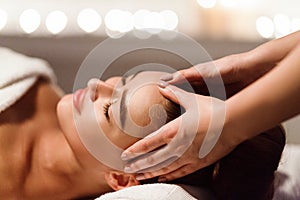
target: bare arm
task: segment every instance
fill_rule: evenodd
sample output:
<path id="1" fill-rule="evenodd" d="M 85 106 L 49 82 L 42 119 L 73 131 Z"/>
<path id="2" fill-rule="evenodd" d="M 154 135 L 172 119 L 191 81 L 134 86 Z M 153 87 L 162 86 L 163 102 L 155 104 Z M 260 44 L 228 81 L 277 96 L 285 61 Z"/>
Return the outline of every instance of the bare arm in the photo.
<path id="1" fill-rule="evenodd" d="M 252 50 L 246 53 L 248 58 L 246 61 L 249 62 L 249 65 L 263 67 L 263 66 L 274 65 L 279 62 L 283 59 L 294 49 L 295 49 L 300 42 L 300 31 L 296 32 L 279 39 L 273 40 L 263 44 Z"/>
<path id="2" fill-rule="evenodd" d="M 295 41 L 286 41 L 282 44 L 278 43 L 284 39 L 268 43 L 264 46 L 260 47 L 259 51 L 265 51 L 264 57 L 271 59 L 272 55 L 278 58 L 282 56 L 285 56 L 275 68 L 263 77 L 231 98 L 226 101 L 228 115 L 226 119 L 227 126 L 227 130 L 231 130 L 229 134 L 235 134 L 239 132 L 234 130 L 244 130 L 245 134 L 232 136 L 239 138 L 239 140 L 243 141 L 254 136 L 260 132 L 272 127 L 279 123 L 300 113 L 300 43 L 297 45 L 293 43 Z M 276 49 L 271 53 L 266 52 L 268 48 L 272 48 L 270 50 L 276 47 Z M 287 48 L 294 48 L 287 53 Z M 300 38 L 299 31 L 297 37 Z M 285 49 L 280 52 L 281 48 Z M 286 44 L 286 48 L 282 47 Z"/>
<path id="3" fill-rule="evenodd" d="M 205 107 L 198 108 L 192 105 L 186 105 L 194 108 L 186 111 L 186 115 L 194 116 L 192 111 L 196 109 L 201 115 L 199 122 L 190 120 L 190 124 L 198 123 L 197 135 L 188 150 L 176 161 L 168 166 L 158 170 L 144 173 L 142 178 L 150 178 L 156 176 L 163 176 L 164 180 L 171 180 L 193 172 L 211 164 L 228 154 L 240 143 L 300 113 L 300 31 L 286 37 L 268 42 L 248 52 L 229 56 L 213 61 L 218 70 L 213 69 L 210 63 L 204 63 L 176 73 L 171 76 L 162 78 L 172 84 L 177 83 L 184 78 L 192 82 L 199 83 L 200 87 L 204 78 L 212 78 L 217 77 L 220 73 L 226 86 L 235 85 L 235 95 L 225 101 L 226 113 L 225 122 L 221 134 L 212 150 L 203 158 L 198 156 L 199 148 L 204 144 L 203 139 L 206 135 L 215 132 L 209 132 L 206 126 L 200 123 L 211 119 L 211 112 L 206 110 L 210 104 L 205 104 L 206 100 L 213 102 L 212 98 L 180 91 L 179 89 L 172 85 L 163 84 L 165 89 L 160 91 L 167 98 L 172 98 L 171 91 L 177 91 L 177 96 L 181 96 L 181 99 L 187 99 L 197 98 L 198 104 Z M 136 154 L 140 155 L 149 152 L 162 145 L 167 145 L 167 150 L 162 149 L 158 150 L 156 154 L 146 156 L 136 160 L 128 167 L 136 171 L 157 165 L 167 158 L 174 152 L 173 147 L 169 145 L 171 140 L 176 136 L 181 121 L 176 120 L 167 124 L 155 133 L 153 137 L 141 140 L 130 147 L 124 153 L 126 160 L 134 158 Z M 187 102 L 177 102 L 182 105 Z M 192 131 L 186 131 L 187 134 Z"/>
<path id="4" fill-rule="evenodd" d="M 170 77 L 162 78 L 162 79 L 172 84 L 180 83 L 183 80 L 187 80 L 196 87 L 200 94 L 205 94 L 208 92 L 203 87 L 204 83 L 204 79 L 212 79 L 221 75 L 224 82 L 226 91 L 229 97 L 245 88 L 247 86 L 255 81 L 271 70 L 281 62 L 300 42 L 300 31 L 298 31 L 285 37 L 267 42 L 250 51 L 242 53 L 230 55 L 207 63 L 202 63 L 187 69 L 181 70 L 173 74 L 172 80 Z"/>

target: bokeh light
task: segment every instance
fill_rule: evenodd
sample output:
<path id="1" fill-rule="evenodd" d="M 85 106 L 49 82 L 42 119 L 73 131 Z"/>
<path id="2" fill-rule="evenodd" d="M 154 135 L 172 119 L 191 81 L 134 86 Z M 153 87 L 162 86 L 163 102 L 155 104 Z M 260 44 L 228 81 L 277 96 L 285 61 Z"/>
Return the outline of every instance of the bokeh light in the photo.
<path id="1" fill-rule="evenodd" d="M 216 5 L 217 1 L 215 0 L 197 0 L 197 2 L 201 7 L 206 8 L 212 8 Z"/>
<path id="2" fill-rule="evenodd" d="M 37 30 L 38 27 L 40 26 L 41 20 L 40 14 L 36 10 L 32 9 L 28 9 L 24 11 L 23 11 L 21 15 L 20 14 L 19 22 L 21 27 L 25 33 L 31 33 Z"/>
<path id="3" fill-rule="evenodd" d="M 291 29 L 291 27 L 290 20 L 288 16 L 283 14 L 276 14 L 274 17 L 275 31 L 276 37 L 281 37 L 286 35 L 290 33 Z"/>
<path id="4" fill-rule="evenodd" d="M 112 9 L 114 10 L 110 10 L 106 15 L 104 21 L 107 28 L 111 31 L 117 31 L 123 33 L 130 31 L 134 28 L 134 23 L 133 14 L 128 11 L 124 11 L 117 9 Z"/>
<path id="5" fill-rule="evenodd" d="M 2 30 L 5 26 L 7 22 L 7 12 L 5 10 L 1 9 L 0 10 L 0 30 Z"/>
<path id="6" fill-rule="evenodd" d="M 145 29 L 145 25 L 146 27 L 145 22 L 146 16 L 150 15 L 151 12 L 150 11 L 145 9 L 143 9 L 136 11 L 134 14 L 134 27 L 139 30 L 140 29 Z"/>
<path id="7" fill-rule="evenodd" d="M 175 30 L 177 28 L 178 24 L 178 18 L 177 14 L 173 11 L 169 10 L 165 10 L 161 12 L 160 13 L 160 14 L 162 17 L 164 21 L 164 26 L 163 28 L 167 30 Z"/>
<path id="8" fill-rule="evenodd" d="M 300 18 L 293 18 L 291 21 L 291 31 L 294 32 L 300 30 Z"/>
<path id="9" fill-rule="evenodd" d="M 53 12 L 49 13 L 46 19 L 46 26 L 50 33 L 51 32 L 53 34 L 57 34 L 64 30 L 67 24 L 68 20 L 66 14 L 64 12 L 57 10 L 55 11 L 51 11 Z"/>
<path id="10" fill-rule="evenodd" d="M 79 14 L 77 18 L 77 23 L 80 28 L 86 32 L 89 33 L 96 31 L 101 25 L 102 21 L 101 17 L 95 10 L 87 8 L 87 9 L 82 10 Z"/>
<path id="11" fill-rule="evenodd" d="M 232 8 L 236 6 L 236 1 L 232 0 L 221 0 L 220 3 L 221 5 L 227 8 Z"/>
<path id="12" fill-rule="evenodd" d="M 256 29 L 259 34 L 264 38 L 269 38 L 273 37 L 274 33 L 274 25 L 272 19 L 269 19 L 271 18 L 264 16 L 259 17 L 256 21 Z"/>

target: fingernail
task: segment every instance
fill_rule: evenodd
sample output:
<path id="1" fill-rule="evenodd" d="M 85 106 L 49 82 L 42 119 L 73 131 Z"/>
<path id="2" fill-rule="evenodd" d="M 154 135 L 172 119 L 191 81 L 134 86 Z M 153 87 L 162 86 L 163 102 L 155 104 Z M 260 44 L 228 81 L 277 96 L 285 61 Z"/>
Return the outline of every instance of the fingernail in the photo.
<path id="1" fill-rule="evenodd" d="M 128 156 L 128 154 L 124 152 L 121 154 L 121 159 L 123 160 L 127 160 Z"/>
<path id="2" fill-rule="evenodd" d="M 161 75 L 160 80 L 165 81 L 169 81 L 173 79 L 173 74 L 166 74 L 162 76 Z"/>
<path id="3" fill-rule="evenodd" d="M 161 80 L 159 81 L 157 82 L 159 83 L 157 83 L 159 87 L 164 88 L 168 86 L 169 84 L 169 83 Z"/>
<path id="4" fill-rule="evenodd" d="M 124 168 L 124 172 L 127 173 L 132 173 L 133 172 L 131 168 L 132 167 L 127 166 Z"/>
<path id="5" fill-rule="evenodd" d="M 164 177 L 159 177 L 158 180 L 158 182 L 166 182 L 168 180 Z"/>
<path id="6" fill-rule="evenodd" d="M 138 181 L 146 179 L 144 175 L 142 174 L 138 174 L 136 177 L 136 178 Z"/>

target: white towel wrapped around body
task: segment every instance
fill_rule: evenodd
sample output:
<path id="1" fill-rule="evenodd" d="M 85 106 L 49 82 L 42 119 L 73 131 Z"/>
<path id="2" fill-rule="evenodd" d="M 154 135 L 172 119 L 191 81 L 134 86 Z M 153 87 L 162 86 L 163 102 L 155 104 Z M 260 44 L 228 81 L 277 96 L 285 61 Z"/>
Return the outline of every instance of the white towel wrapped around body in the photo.
<path id="1" fill-rule="evenodd" d="M 0 113 L 2 112 L 12 105 L 26 93 L 29 89 L 36 81 L 38 77 L 42 77 L 46 78 L 55 84 L 56 80 L 55 75 L 47 62 L 41 59 L 29 57 L 11 50 L 7 48 L 0 47 Z"/>
<path id="2" fill-rule="evenodd" d="M 126 188 L 118 191 L 105 194 L 95 200 L 196 200 L 196 198 L 192 197 L 189 193 L 179 186 L 171 184 L 155 183 L 156 184 L 151 184 L 139 185 Z"/>

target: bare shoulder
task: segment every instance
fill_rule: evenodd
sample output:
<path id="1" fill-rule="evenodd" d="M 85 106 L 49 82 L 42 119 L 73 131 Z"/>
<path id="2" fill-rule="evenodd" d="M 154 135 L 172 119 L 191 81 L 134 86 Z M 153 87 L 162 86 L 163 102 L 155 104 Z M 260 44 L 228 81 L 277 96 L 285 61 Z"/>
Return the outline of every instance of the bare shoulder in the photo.
<path id="1" fill-rule="evenodd" d="M 22 186 L 25 182 L 26 174 L 30 171 L 30 167 L 33 149 L 33 144 L 37 136 L 40 132 L 36 127 L 37 124 L 42 124 L 43 122 L 41 119 L 52 112 L 54 117 L 57 103 L 60 99 L 62 94 L 58 87 L 41 78 L 30 88 L 26 94 L 13 105 L 0 114 L 0 197 L 5 197 L 2 195 L 20 195 Z M 19 198 L 17 197 L 7 196 L 6 199 Z"/>
<path id="2" fill-rule="evenodd" d="M 54 85 L 43 79 L 39 79 L 27 92 L 24 96 L 17 101 L 14 105 L 10 107 L 0 114 L 0 133 L 2 132 L 1 129 L 4 125 L 9 123 L 12 124 L 19 124 L 26 121 L 31 118 L 35 116 L 39 110 L 41 106 L 45 106 L 49 104 L 54 104 L 60 99 L 63 94 L 61 89 L 58 86 Z"/>

